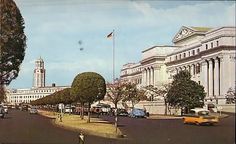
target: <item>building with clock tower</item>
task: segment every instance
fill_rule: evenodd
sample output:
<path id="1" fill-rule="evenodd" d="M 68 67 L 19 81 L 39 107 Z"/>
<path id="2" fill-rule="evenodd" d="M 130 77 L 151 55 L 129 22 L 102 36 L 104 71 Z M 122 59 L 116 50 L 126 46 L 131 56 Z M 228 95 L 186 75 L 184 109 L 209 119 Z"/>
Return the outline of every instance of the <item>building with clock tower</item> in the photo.
<path id="1" fill-rule="evenodd" d="M 34 77 L 33 87 L 36 88 L 41 87 L 45 87 L 45 73 L 46 71 L 44 67 L 44 62 L 42 58 L 40 57 L 39 59 L 35 61 Z"/>

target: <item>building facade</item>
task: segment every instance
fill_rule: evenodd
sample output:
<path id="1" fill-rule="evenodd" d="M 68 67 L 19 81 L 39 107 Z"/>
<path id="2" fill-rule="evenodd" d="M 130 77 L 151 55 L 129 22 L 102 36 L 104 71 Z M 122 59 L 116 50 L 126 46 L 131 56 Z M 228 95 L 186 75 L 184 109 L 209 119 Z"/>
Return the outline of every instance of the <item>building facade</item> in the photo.
<path id="1" fill-rule="evenodd" d="M 121 79 L 131 80 L 138 76 L 133 71 L 133 69 L 141 69 L 141 71 L 138 75 L 142 75 L 142 79 L 139 85 L 143 86 L 151 85 L 156 86 L 160 86 L 166 83 L 170 83 L 173 79 L 173 75 L 177 74 L 180 70 L 188 70 L 192 75 L 191 79 L 195 81 L 204 86 L 205 91 L 207 94 L 206 101 L 214 101 L 220 104 L 225 103 L 225 98 L 228 90 L 231 88 L 235 90 L 235 55 L 236 49 L 235 34 L 236 28 L 234 27 L 207 28 L 203 27 L 187 27 L 183 26 L 179 31 L 173 38 L 173 46 L 155 46 L 142 51 L 142 60 L 138 63 L 130 64 L 128 68 L 124 65 L 121 71 Z M 135 67 L 138 65 L 140 67 Z"/>
<path id="2" fill-rule="evenodd" d="M 69 88 L 69 86 L 57 86 L 54 84 L 53 84 L 50 86 L 45 86 L 45 79 L 46 71 L 44 67 L 44 62 L 42 58 L 39 58 L 39 59 L 35 61 L 34 77 L 33 80 L 34 80 L 32 88 L 18 89 L 8 89 L 7 92 L 7 103 L 14 105 L 16 105 L 22 103 L 29 103 L 34 100 L 45 97 L 46 96 L 58 91 L 62 90 L 66 88 Z"/>

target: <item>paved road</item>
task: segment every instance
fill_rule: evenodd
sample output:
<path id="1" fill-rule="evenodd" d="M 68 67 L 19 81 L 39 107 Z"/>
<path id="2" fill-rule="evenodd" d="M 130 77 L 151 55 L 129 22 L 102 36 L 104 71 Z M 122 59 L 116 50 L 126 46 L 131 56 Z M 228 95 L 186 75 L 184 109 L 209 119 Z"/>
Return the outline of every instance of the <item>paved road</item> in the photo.
<path id="1" fill-rule="evenodd" d="M 64 129 L 55 126 L 51 123 L 51 119 L 38 115 L 30 115 L 28 112 L 16 110 L 9 111 L 9 114 L 3 119 L 0 118 L 0 144 L 78 144 L 78 133 L 72 131 L 68 131 Z M 99 137 L 93 136 L 86 136 L 86 144 L 114 144 L 118 143 L 120 144 L 124 143 L 124 139 L 119 140 L 107 139 Z"/>
<path id="2" fill-rule="evenodd" d="M 224 119 L 216 126 L 206 126 L 184 125 L 181 120 L 171 119 L 173 120 L 164 120 L 160 119 L 156 120 L 144 119 L 119 118 L 119 124 L 122 131 L 129 137 L 121 139 L 107 139 L 99 137 L 93 136 L 86 136 L 86 144 L 234 144 L 235 136 L 234 137 L 235 131 L 235 116 L 231 115 L 230 117 Z M 9 113 L 5 119 L 0 119 L 0 143 L 17 144 L 78 144 L 78 133 L 71 131 L 65 130 L 56 126 L 52 125 L 51 120 L 48 118 L 43 117 L 39 115 L 31 115 L 26 112 L 18 111 L 19 110 L 14 110 Z M 105 119 L 112 121 L 113 119 L 109 117 L 102 117 Z"/>
<path id="3" fill-rule="evenodd" d="M 235 115 L 231 114 L 228 118 L 221 119 L 220 123 L 215 126 L 199 126 L 195 125 L 183 124 L 182 119 L 160 119 L 156 120 L 146 119 L 132 119 L 127 117 L 119 118 L 119 123 L 123 132 L 127 134 L 132 144 L 235 144 Z M 114 120 L 108 117 L 103 118 L 111 121 Z"/>

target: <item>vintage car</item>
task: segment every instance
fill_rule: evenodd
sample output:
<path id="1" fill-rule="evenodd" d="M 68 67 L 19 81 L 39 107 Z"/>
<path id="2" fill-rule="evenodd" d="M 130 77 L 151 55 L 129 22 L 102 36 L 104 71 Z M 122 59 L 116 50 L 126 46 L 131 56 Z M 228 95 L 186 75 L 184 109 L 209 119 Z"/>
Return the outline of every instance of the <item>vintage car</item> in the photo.
<path id="1" fill-rule="evenodd" d="M 183 120 L 183 121 L 185 124 L 188 123 L 192 123 L 198 125 L 206 124 L 213 125 L 219 122 L 219 121 L 218 117 L 209 115 L 209 110 L 207 110 L 203 108 L 194 108 L 196 109 L 191 109 L 189 114 L 184 115 Z"/>
<path id="2" fill-rule="evenodd" d="M 129 114 L 130 117 L 137 118 L 145 118 L 146 117 L 146 113 L 144 109 L 134 108 L 133 108 Z"/>
<path id="3" fill-rule="evenodd" d="M 37 108 L 34 106 L 33 106 L 29 109 L 29 113 L 32 114 L 37 114 L 38 112 Z"/>
<path id="4" fill-rule="evenodd" d="M 4 109 L 2 105 L 0 105 L 0 117 L 3 118 L 4 118 L 5 113 Z"/>

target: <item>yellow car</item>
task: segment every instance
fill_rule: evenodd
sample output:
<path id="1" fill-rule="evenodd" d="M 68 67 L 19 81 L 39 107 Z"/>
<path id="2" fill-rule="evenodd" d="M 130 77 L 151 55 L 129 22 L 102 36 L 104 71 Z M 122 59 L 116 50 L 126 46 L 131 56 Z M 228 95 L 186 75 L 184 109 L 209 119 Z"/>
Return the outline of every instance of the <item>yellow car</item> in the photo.
<path id="1" fill-rule="evenodd" d="M 194 108 L 196 109 L 191 109 L 189 114 L 185 115 L 184 114 L 183 121 L 186 125 L 186 123 L 191 123 L 199 125 L 206 124 L 213 125 L 219 122 L 219 121 L 218 117 L 209 115 L 209 111 L 205 109 L 201 108 Z"/>

